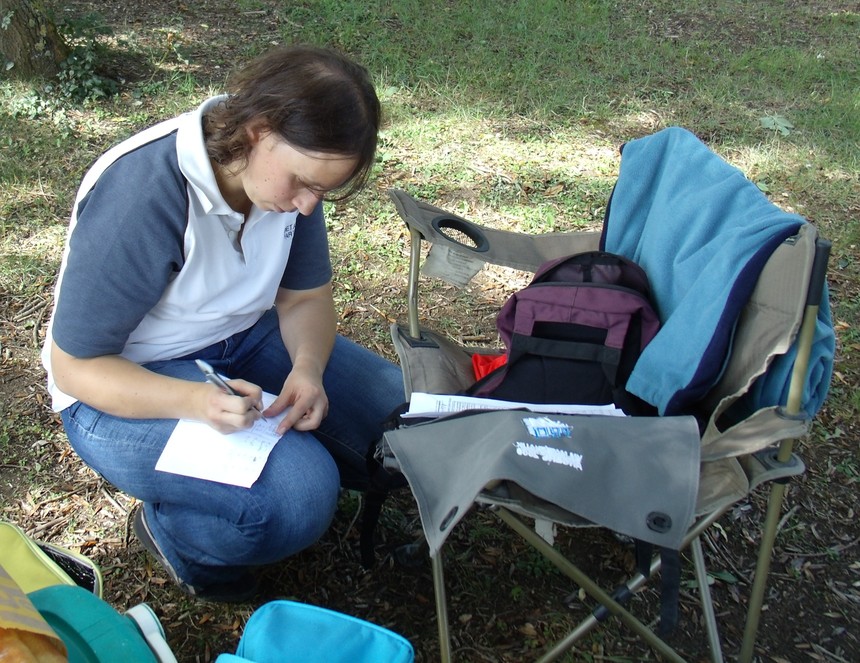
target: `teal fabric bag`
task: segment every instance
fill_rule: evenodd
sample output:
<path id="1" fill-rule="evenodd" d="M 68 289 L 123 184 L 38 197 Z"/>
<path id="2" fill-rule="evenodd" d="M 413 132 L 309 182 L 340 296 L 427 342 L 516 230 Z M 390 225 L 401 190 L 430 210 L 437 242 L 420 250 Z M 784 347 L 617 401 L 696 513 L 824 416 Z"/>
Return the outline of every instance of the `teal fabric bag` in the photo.
<path id="1" fill-rule="evenodd" d="M 215 663 L 413 663 L 414 651 L 408 640 L 385 628 L 345 614 L 319 607 L 285 600 L 267 602 L 253 613 L 247 623 L 235 654 L 220 654 Z"/>

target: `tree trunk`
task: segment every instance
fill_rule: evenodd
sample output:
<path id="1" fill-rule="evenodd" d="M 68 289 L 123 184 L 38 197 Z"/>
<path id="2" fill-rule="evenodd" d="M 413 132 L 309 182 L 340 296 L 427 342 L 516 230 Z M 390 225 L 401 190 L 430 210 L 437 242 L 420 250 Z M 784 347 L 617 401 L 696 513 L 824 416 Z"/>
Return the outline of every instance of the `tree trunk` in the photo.
<path id="1" fill-rule="evenodd" d="M 59 64 L 68 56 L 68 47 L 59 35 L 55 25 L 48 17 L 37 0 L 0 0 L 0 65 L 5 76 L 23 79 L 43 77 L 48 78 L 55 76 L 59 70 Z"/>

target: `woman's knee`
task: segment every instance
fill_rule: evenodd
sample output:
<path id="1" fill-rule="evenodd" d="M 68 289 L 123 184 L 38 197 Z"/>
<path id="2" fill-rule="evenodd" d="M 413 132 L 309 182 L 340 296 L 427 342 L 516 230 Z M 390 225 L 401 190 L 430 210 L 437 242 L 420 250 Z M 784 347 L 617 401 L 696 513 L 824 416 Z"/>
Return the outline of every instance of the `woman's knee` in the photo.
<path id="1" fill-rule="evenodd" d="M 78 401 L 61 413 L 64 429 L 70 444 L 80 458 L 97 473 L 118 488 L 145 501 L 154 501 L 151 487 L 157 483 L 155 466 L 163 448 L 175 425 L 175 421 L 160 419 L 139 420 L 125 419 L 108 415 Z"/>
<path id="2" fill-rule="evenodd" d="M 327 531 L 336 511 L 340 485 L 338 469 L 332 458 L 324 448 L 309 435 L 300 435 L 310 440 L 294 441 L 289 435 L 277 444 L 302 446 L 302 449 L 291 449 L 289 454 L 278 454 L 275 458 L 271 458 L 253 491 L 261 514 L 261 528 L 256 531 L 255 542 L 263 556 L 271 556 L 270 562 L 296 553 L 316 542 Z"/>

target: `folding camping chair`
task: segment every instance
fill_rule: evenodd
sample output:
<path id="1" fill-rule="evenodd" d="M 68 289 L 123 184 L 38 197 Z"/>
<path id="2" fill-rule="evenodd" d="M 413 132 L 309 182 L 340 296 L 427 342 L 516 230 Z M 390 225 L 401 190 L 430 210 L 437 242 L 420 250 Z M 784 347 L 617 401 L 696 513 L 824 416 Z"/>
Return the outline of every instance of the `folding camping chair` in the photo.
<path id="1" fill-rule="evenodd" d="M 548 259 L 598 248 L 626 255 L 643 266 L 650 277 L 663 327 L 640 358 L 627 386 L 638 386 L 662 416 L 637 418 L 557 416 L 554 422 L 581 430 L 586 423 L 591 442 L 633 436 L 653 455 L 670 457 L 683 448 L 691 476 L 682 478 L 691 509 L 676 513 L 671 547 L 691 549 L 712 659 L 723 661 L 717 622 L 710 595 L 700 536 L 737 502 L 766 481 L 771 487 L 740 656 L 746 662 L 752 656 L 786 480 L 806 469 L 793 450 L 793 440 L 803 436 L 826 394 L 832 368 L 834 340 L 824 282 L 829 245 L 810 223 L 776 208 L 744 176 L 683 129 L 671 128 L 626 144 L 602 231 L 524 235 L 483 227 L 396 190 L 389 193 L 409 229 L 411 245 L 408 291 L 408 325 L 392 324 L 392 336 L 403 367 L 407 393 L 457 394 L 474 381 L 470 349 L 420 326 L 418 296 L 422 272 L 463 286 L 486 263 L 533 271 Z M 611 612 L 669 661 L 684 659 L 622 604 L 662 566 L 656 555 L 646 573 L 638 573 L 610 595 L 528 525 L 528 520 L 573 525 L 601 526 L 630 534 L 629 522 L 570 487 L 560 500 L 547 499 L 544 487 L 516 479 L 483 456 L 466 455 L 481 436 L 509 448 L 508 430 L 517 427 L 529 413 L 488 412 L 399 427 L 384 436 L 382 447 L 389 465 L 403 472 L 416 498 L 432 563 L 442 662 L 451 660 L 442 556 L 444 539 L 473 503 L 486 505 L 602 606 L 541 658 L 555 661 Z M 602 467 L 604 485 L 619 485 L 612 472 L 631 474 L 628 446 Z M 506 474 L 494 477 L 479 473 L 471 462 Z M 659 543 L 661 538 L 635 522 L 632 528 Z M 645 496 L 665 490 L 652 483 L 641 488 Z M 659 375 L 646 372 L 656 358 Z M 458 456 L 455 463 L 443 464 L 450 453 Z M 432 247 L 425 260 L 425 241 Z M 689 338 L 678 340 L 678 328 Z"/>

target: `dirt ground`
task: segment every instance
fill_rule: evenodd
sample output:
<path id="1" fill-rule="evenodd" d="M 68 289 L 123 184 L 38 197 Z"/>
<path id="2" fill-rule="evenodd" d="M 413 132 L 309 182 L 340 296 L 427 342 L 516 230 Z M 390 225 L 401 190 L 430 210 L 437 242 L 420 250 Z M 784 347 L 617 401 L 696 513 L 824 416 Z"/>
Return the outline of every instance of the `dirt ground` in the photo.
<path id="1" fill-rule="evenodd" d="M 413 540 L 421 530 L 417 512 L 407 490 L 396 495 L 385 509 L 379 529 L 378 567 L 366 572 L 359 563 L 357 517 L 362 497 L 345 493 L 333 528 L 315 547 L 264 571 L 264 593 L 254 605 L 226 606 L 192 601 L 176 589 L 130 533 L 128 516 L 134 501 L 100 480 L 75 457 L 64 437 L 58 418 L 49 411 L 38 353 L 50 308 L 50 286 L 25 300 L 0 292 L 0 411 L 7 423 L 1 431 L 19 455 L 4 458 L 0 468 L 2 518 L 19 523 L 34 537 L 78 548 L 99 564 L 106 580 L 105 599 L 121 610 L 145 601 L 157 611 L 179 661 L 212 661 L 220 652 L 233 651 L 247 617 L 264 601 L 281 597 L 327 606 L 387 626 L 411 639 L 419 661 L 438 661 L 433 585 L 427 561 L 410 570 L 395 564 L 389 553 L 393 546 Z M 766 597 L 757 653 L 762 661 L 860 661 L 860 571 L 856 445 L 860 435 L 857 422 L 825 407 L 815 433 L 799 447 L 808 471 L 790 483 Z M 451 536 L 447 560 L 448 596 L 454 648 L 459 660 L 508 662 L 535 660 L 541 648 L 589 614 L 590 602 L 582 598 L 577 587 L 502 528 L 492 514 L 481 511 L 469 516 L 471 528 L 460 528 Z M 195 61 L 218 67 L 230 66 L 243 39 L 277 37 L 275 3 L 261 2 L 259 13 L 236 12 L 234 3 L 213 0 L 197 3 L 145 3 L 65 3 L 81 13 L 95 7 L 114 26 L 144 31 L 165 16 L 181 13 L 186 26 L 207 25 L 205 35 L 191 27 L 183 39 Z M 728 656 L 734 657 L 741 636 L 764 498 L 758 494 L 736 506 L 703 540 L 711 571 L 717 575 L 712 590 Z M 630 547 L 602 530 L 562 531 L 557 545 L 610 587 L 633 565 Z M 579 648 L 571 660 L 655 660 L 655 655 L 621 626 L 611 625 Z M 691 661 L 708 659 L 690 564 L 685 564 L 680 626 L 673 640 Z M 657 590 L 647 588 L 632 601 L 637 614 L 656 614 Z M 830 287 L 842 297 L 857 297 L 854 281 L 835 272 Z M 363 333 L 362 321 L 350 319 L 357 333 Z M 367 292 L 369 300 L 391 294 Z"/>

